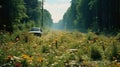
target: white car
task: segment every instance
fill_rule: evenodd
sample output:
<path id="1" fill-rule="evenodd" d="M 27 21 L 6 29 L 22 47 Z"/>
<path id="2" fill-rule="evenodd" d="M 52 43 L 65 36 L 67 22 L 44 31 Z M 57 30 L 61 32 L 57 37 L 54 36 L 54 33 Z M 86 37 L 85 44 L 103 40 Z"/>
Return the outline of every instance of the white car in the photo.
<path id="1" fill-rule="evenodd" d="M 31 28 L 32 29 L 28 32 L 31 33 L 32 33 L 37 36 L 41 36 L 42 34 L 42 29 L 38 27 L 35 27 Z"/>

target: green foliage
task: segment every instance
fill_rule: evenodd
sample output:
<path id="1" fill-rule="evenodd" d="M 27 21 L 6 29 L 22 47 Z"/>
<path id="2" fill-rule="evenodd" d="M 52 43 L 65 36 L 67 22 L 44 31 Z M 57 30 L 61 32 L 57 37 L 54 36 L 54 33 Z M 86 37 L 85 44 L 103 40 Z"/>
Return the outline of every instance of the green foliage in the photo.
<path id="1" fill-rule="evenodd" d="M 92 46 L 91 49 L 91 59 L 94 60 L 101 60 L 102 58 L 101 54 L 98 50 L 98 49 Z"/>
<path id="2" fill-rule="evenodd" d="M 32 67 L 38 66 L 41 67 L 59 67 L 57 66 L 64 67 L 65 65 L 69 66 L 73 64 L 80 66 L 84 65 L 87 66 L 93 66 L 91 65 L 103 67 L 112 66 L 112 67 L 116 65 L 119 67 L 119 63 L 120 53 L 119 55 L 120 50 L 117 48 L 120 48 L 120 43 L 118 39 L 117 41 L 115 36 L 108 37 L 103 35 L 96 35 L 92 32 L 90 32 L 87 34 L 82 33 L 77 31 L 72 32 L 60 31 L 51 31 L 45 30 L 45 34 L 43 36 L 39 37 L 37 37 L 33 35 L 28 33 L 25 29 L 23 33 L 23 31 L 17 30 L 16 33 L 9 35 L 7 33 L 7 38 L 5 38 L 5 40 L 9 40 L 9 38 L 11 38 L 13 39 L 9 41 L 5 41 L 3 44 L 5 45 L 0 45 L 0 65 L 8 64 L 9 67 L 12 66 L 16 66 L 14 65 L 19 64 L 23 67 L 27 67 L 25 66 Z M 20 40 L 16 41 L 13 41 L 18 34 L 20 36 Z M 92 39 L 97 36 L 99 38 L 94 41 L 93 43 Z M 108 59 L 114 57 L 113 63 L 111 63 L 111 59 Z M 28 41 L 26 43 L 25 40 L 26 36 L 28 37 Z M 104 45 L 105 50 L 103 51 L 102 45 Z M 57 42 L 57 49 L 56 47 L 56 43 L 54 42 Z M 87 38 L 91 35 L 90 39 Z M 114 42 L 114 45 L 111 43 Z M 115 64 L 114 62 L 115 60 Z M 6 66 L 8 65 L 4 65 Z"/>
<path id="3" fill-rule="evenodd" d="M 44 10 L 44 20 L 45 24 L 43 24 L 47 26 L 45 27 L 51 27 L 51 26 L 53 22 L 51 15 L 49 12 L 50 11 Z"/>
<path id="4" fill-rule="evenodd" d="M 119 31 L 120 27 L 120 24 L 117 22 L 119 21 L 118 17 L 120 17 L 120 15 L 117 14 L 120 14 L 120 11 L 118 7 L 120 2 L 118 1 L 120 0 L 113 0 L 115 1 L 111 0 L 110 1 L 104 0 L 72 0 L 71 3 L 71 5 L 64 15 L 62 24 L 68 29 L 73 30 L 71 29 L 76 29 L 82 31 L 83 29 L 86 30 L 90 29 L 96 32 L 101 32 L 110 33 L 114 32 Z"/>
<path id="5" fill-rule="evenodd" d="M 91 11 L 93 9 L 95 5 L 97 0 L 90 0 L 89 4 L 88 2 L 89 8 Z"/>
<path id="6" fill-rule="evenodd" d="M 41 52 L 44 53 L 45 53 L 49 52 L 49 48 L 48 47 L 43 45 L 41 48 Z"/>
<path id="7" fill-rule="evenodd" d="M 43 22 L 41 21 L 42 19 L 42 15 L 44 15 L 44 17 L 43 17 L 45 21 L 44 22 L 44 27 L 49 27 L 51 26 L 53 21 L 52 22 L 51 16 L 49 12 L 47 10 L 43 9 L 44 10 L 44 14 L 42 14 L 42 11 L 41 6 L 42 8 L 41 3 L 41 1 L 35 0 L 28 0 L 30 1 L 26 0 L 10 0 L 6 1 L 0 1 L 0 3 L 2 6 L 6 6 L 1 8 L 3 9 L 0 10 L 0 30 L 4 30 L 12 32 L 23 29 L 24 27 L 24 29 L 28 28 L 27 29 L 31 27 L 31 23 L 33 27 L 34 26 L 40 27 Z M 22 26 L 24 25 L 28 26 L 26 27 Z"/>
<path id="8" fill-rule="evenodd" d="M 12 6 L 8 9 L 10 9 L 9 15 L 10 13 L 10 17 L 12 24 L 16 24 L 21 23 L 21 20 L 28 17 L 26 13 L 26 9 L 24 3 L 24 1 L 22 0 L 17 1 L 15 0 L 10 0 L 10 6 Z"/>
<path id="9" fill-rule="evenodd" d="M 113 43 L 112 47 L 112 51 L 111 51 L 109 59 L 112 61 L 117 61 L 115 60 L 120 61 L 119 59 L 120 59 L 119 49 L 118 45 Z"/>

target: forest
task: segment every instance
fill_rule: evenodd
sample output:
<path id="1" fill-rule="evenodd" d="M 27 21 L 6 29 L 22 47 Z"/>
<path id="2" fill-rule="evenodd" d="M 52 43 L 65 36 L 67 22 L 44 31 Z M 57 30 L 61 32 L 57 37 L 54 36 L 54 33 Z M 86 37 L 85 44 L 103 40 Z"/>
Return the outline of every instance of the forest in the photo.
<path id="1" fill-rule="evenodd" d="M 43 11 L 44 11 L 44 14 L 42 14 L 42 7 L 41 3 L 42 5 L 41 1 L 35 0 L 0 0 L 0 7 L 1 5 L 0 12 L 0 30 L 4 30 L 12 32 L 18 30 L 20 30 L 24 28 L 29 28 L 34 26 L 41 27 L 43 25 L 42 22 L 42 15 L 45 15 L 43 16 L 44 18 L 43 17 L 44 22 L 44 27 L 50 27 L 53 22 L 52 21 L 51 14 L 50 16 L 49 10 L 48 12 L 45 8 Z"/>
<path id="2" fill-rule="evenodd" d="M 118 0 L 108 0 L 110 1 L 106 0 L 72 0 L 71 3 L 71 5 L 67 11 L 64 15 L 62 20 L 58 21 L 61 23 L 57 24 L 62 26 L 58 26 L 64 28 L 65 28 L 69 30 L 77 29 L 77 30 L 85 32 L 85 31 L 90 30 L 97 32 L 111 33 L 115 33 L 119 31 L 120 31 L 119 28 L 120 30 L 120 1 Z"/>
<path id="3" fill-rule="evenodd" d="M 120 1 L 118 0 L 109 0 L 111 1 L 103 0 L 73 0 L 71 1 L 71 5 L 68 9 L 64 15 L 62 20 L 60 20 L 58 24 L 54 26 L 61 27 L 63 28 L 61 29 L 73 30 L 75 29 L 81 31 L 81 32 L 85 32 L 89 30 L 91 30 L 97 32 L 111 33 L 115 34 L 115 33 L 119 32 L 120 26 Z M 6 29 L 8 31 L 12 31 L 17 30 L 25 26 L 25 27 L 40 26 L 41 28 L 42 24 L 42 5 L 41 1 L 35 0 L 29 0 L 31 1 L 23 0 L 18 0 L 20 1 L 12 0 L 5 0 L 7 1 L 1 0 L 0 5 L 1 5 L 0 12 L 0 29 L 2 30 Z M 53 21 L 51 17 L 51 14 L 45 8 L 44 11 L 44 15 L 43 13 L 44 21 L 44 27 L 51 27 L 53 23 Z"/>

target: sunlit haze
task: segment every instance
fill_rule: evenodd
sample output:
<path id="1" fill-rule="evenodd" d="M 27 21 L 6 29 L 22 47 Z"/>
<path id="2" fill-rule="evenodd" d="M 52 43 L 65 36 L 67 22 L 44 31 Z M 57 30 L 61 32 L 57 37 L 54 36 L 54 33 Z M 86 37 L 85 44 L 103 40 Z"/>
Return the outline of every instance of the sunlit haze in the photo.
<path id="1" fill-rule="evenodd" d="M 45 0 L 44 3 L 44 8 L 48 10 L 52 16 L 53 22 L 56 23 L 63 18 L 64 13 L 65 13 L 70 6 L 70 0 Z"/>

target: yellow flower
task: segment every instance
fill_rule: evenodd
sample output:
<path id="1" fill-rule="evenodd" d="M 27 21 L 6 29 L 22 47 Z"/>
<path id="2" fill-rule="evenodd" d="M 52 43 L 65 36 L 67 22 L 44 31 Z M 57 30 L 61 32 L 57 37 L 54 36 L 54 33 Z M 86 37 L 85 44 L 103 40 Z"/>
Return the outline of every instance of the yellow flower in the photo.
<path id="1" fill-rule="evenodd" d="M 25 54 L 22 54 L 22 58 L 26 60 L 27 60 L 28 63 L 32 63 L 33 59 L 33 57 Z"/>
<path id="2" fill-rule="evenodd" d="M 41 57 L 39 57 L 37 61 L 39 62 L 43 62 L 43 58 Z"/>
<path id="3" fill-rule="evenodd" d="M 22 57 L 24 59 L 29 59 L 29 56 L 25 54 L 22 54 L 21 58 Z"/>

